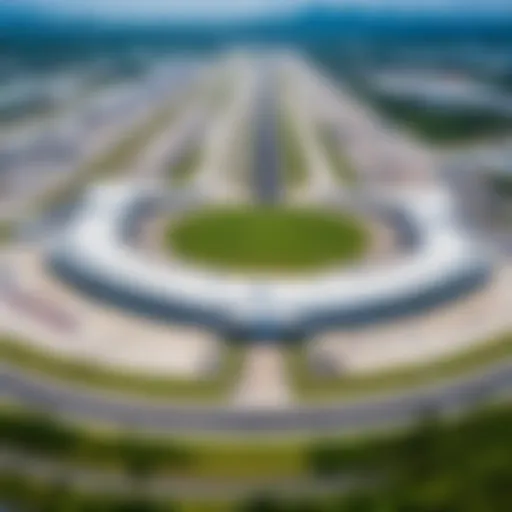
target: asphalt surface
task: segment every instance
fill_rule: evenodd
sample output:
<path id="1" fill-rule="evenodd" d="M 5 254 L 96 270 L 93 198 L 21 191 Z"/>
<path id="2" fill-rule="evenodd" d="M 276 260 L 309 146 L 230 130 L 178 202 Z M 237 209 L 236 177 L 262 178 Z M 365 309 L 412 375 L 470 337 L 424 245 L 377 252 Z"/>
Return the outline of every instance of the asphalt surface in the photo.
<path id="1" fill-rule="evenodd" d="M 275 70 L 269 62 L 260 63 L 258 90 L 256 101 L 253 170 L 253 188 L 256 201 L 261 204 L 275 204 L 281 201 L 283 193 L 283 187 L 278 146 L 278 111 L 276 90 L 277 86 L 277 78 Z"/>
<path id="2" fill-rule="evenodd" d="M 60 415 L 74 419 L 104 422 L 145 431 L 161 431 L 186 434 L 239 433 L 245 435 L 249 434 L 332 433 L 350 433 L 367 429 L 384 428 L 406 425 L 416 421 L 427 413 L 436 412 L 440 414 L 451 413 L 479 406 L 494 398 L 509 399 L 512 395 L 512 360 L 484 373 L 451 383 L 356 401 L 322 406 L 297 407 L 274 410 L 250 410 L 225 407 L 203 407 L 157 403 L 75 388 L 65 384 L 33 379 L 19 370 L 0 366 L 0 384 L 1 396 L 45 414 Z"/>

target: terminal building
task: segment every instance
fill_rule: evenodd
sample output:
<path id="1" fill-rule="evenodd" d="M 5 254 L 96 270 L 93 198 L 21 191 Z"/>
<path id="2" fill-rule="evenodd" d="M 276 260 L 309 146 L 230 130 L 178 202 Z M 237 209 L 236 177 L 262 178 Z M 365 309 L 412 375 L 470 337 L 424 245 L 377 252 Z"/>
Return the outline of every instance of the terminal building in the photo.
<path id="1" fill-rule="evenodd" d="M 48 263 L 56 275 L 98 299 L 163 321 L 199 324 L 228 335 L 252 339 L 281 339 L 301 337 L 333 327 L 352 328 L 416 313 L 454 299 L 483 285 L 490 276 L 492 269 L 490 257 L 457 222 L 451 197 L 445 190 L 435 189 L 424 191 L 391 194 L 382 199 L 381 207 L 388 208 L 397 220 L 396 229 L 404 229 L 409 246 L 405 255 L 394 264 L 372 268 L 339 269 L 314 278 L 302 277 L 291 279 L 243 277 L 239 278 L 190 266 L 182 261 L 156 262 L 149 259 L 130 244 L 140 222 L 162 199 L 161 192 L 129 185 L 115 184 L 92 189 L 84 198 L 72 220 L 48 250 Z"/>

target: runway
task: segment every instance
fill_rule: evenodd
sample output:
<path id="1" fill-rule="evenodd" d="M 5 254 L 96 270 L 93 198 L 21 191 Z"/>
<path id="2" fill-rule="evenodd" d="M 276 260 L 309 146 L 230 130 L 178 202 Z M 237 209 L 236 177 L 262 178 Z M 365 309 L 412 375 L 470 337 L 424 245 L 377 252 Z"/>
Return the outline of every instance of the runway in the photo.
<path id="1" fill-rule="evenodd" d="M 282 175 L 278 147 L 278 110 L 276 98 L 276 83 L 277 79 L 275 71 L 269 62 L 260 63 L 259 81 L 256 102 L 254 143 L 253 174 L 252 180 L 255 200 L 261 204 L 277 204 L 282 201 L 283 191 Z"/>

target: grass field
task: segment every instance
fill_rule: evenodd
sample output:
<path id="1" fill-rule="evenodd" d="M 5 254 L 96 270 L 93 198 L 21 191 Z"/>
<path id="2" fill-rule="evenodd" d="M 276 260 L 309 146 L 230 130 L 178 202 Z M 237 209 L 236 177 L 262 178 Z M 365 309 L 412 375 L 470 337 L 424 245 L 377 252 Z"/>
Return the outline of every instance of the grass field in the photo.
<path id="1" fill-rule="evenodd" d="M 190 215 L 175 224 L 170 224 L 166 231 L 165 242 L 173 253 L 199 263 L 222 268 L 244 271 L 286 272 L 317 269 L 322 267 L 351 262 L 361 257 L 367 247 L 368 235 L 363 226 L 354 218 L 320 210 L 281 208 L 238 208 L 206 209 Z"/>

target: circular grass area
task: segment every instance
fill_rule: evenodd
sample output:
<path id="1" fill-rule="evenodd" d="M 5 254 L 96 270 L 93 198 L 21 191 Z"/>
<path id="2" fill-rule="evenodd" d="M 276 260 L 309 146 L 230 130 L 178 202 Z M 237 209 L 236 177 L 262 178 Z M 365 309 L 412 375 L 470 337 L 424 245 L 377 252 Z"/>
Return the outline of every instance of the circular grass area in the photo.
<path id="1" fill-rule="evenodd" d="M 356 261 L 365 253 L 369 239 L 368 232 L 358 220 L 350 216 L 322 210 L 281 208 L 224 208 L 200 210 L 168 225 L 165 234 L 165 244 L 174 255 L 203 265 L 236 271 L 271 272 L 310 271 Z"/>

